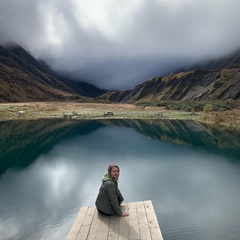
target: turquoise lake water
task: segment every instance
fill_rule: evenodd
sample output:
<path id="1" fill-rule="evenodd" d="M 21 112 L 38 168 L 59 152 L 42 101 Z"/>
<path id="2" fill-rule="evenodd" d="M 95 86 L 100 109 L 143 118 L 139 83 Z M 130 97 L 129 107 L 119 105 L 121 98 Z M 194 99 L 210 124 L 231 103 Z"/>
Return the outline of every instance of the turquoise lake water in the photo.
<path id="1" fill-rule="evenodd" d="M 152 200 L 161 229 L 165 240 L 213 240 L 240 239 L 240 233 L 240 132 L 233 130 L 223 130 L 210 127 L 206 125 L 189 121 L 156 121 L 120 120 L 86 121 L 39 120 L 37 121 L 12 121 L 0 122 L 0 240 L 7 240 L 13 239 L 22 240 L 65 240 L 65 239 L 81 206 L 93 206 L 101 183 L 101 178 L 110 163 L 117 163 L 121 170 L 119 186 L 126 202 Z"/>

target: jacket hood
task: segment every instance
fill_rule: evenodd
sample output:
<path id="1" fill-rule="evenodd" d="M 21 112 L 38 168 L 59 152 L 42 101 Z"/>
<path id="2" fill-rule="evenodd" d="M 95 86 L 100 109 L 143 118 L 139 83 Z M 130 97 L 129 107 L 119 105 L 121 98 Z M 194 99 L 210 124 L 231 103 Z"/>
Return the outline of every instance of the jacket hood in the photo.
<path id="1" fill-rule="evenodd" d="M 112 180 L 111 176 L 110 178 L 108 172 L 106 172 L 102 178 L 102 182 L 109 181 L 107 180 Z"/>

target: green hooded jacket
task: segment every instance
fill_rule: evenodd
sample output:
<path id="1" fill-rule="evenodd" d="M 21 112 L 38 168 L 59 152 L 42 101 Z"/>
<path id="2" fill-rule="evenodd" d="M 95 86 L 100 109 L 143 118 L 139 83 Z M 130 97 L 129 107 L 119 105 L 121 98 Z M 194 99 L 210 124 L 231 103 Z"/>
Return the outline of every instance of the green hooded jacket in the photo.
<path id="1" fill-rule="evenodd" d="M 106 172 L 102 179 L 102 184 L 99 190 L 99 192 L 95 203 L 97 208 L 98 209 L 103 212 L 110 215 L 115 215 L 122 216 L 122 212 L 120 206 L 124 199 L 119 189 L 118 188 L 118 183 L 111 178 L 109 176 L 108 172 Z"/>

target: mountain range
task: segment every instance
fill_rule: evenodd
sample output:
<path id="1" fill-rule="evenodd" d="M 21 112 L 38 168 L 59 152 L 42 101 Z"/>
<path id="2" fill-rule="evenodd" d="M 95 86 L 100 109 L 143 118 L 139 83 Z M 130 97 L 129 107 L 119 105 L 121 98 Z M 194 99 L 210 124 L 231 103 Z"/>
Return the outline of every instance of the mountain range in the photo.
<path id="1" fill-rule="evenodd" d="M 5 46 L 0 45 L 0 102 L 61 101 L 79 101 L 83 102 L 90 101 L 108 101 L 118 103 L 157 102 L 170 100 L 175 101 L 202 101 L 206 100 L 210 101 L 219 100 L 240 100 L 240 49 L 239 49 L 228 55 L 212 61 L 193 66 L 185 71 L 180 72 L 163 76 L 156 76 L 137 86 L 132 90 L 108 92 L 95 86 L 83 81 L 74 81 L 53 71 L 44 61 L 35 59 L 32 55 L 19 45 L 14 44 L 10 44 Z"/>
<path id="2" fill-rule="evenodd" d="M 83 81 L 74 81 L 60 75 L 55 72 L 42 60 L 37 60 L 29 53 L 19 45 L 11 44 L 10 45 L 4 46 L 0 45 L 0 102 L 19 102 L 42 101 L 86 101 L 107 92 Z"/>
<path id="3" fill-rule="evenodd" d="M 105 93 L 105 94 L 99 97 L 102 99 L 106 99 L 112 102 L 130 103 L 143 102 L 155 102 L 171 100 L 174 101 L 200 101 L 229 100 L 227 99 L 236 100 L 240 100 L 240 48 L 234 52 L 221 58 L 197 65 L 193 66 L 186 71 L 168 75 L 166 76 L 152 78 L 142 84 L 138 85 L 132 90 L 112 92 Z"/>

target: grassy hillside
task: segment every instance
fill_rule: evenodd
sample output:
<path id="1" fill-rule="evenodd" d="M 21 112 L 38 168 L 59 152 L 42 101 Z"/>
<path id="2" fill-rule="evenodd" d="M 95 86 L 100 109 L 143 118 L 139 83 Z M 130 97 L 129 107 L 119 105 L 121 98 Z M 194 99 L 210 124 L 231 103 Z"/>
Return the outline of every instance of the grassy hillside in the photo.
<path id="1" fill-rule="evenodd" d="M 98 96 L 105 92 L 105 91 L 94 86 L 83 82 L 74 82 L 59 75 L 49 68 L 45 62 L 41 60 L 37 60 L 21 47 L 16 45 L 10 45 L 6 47 L 0 45 L 0 102 L 20 102 L 43 101 L 67 101 L 71 100 L 80 101 L 87 101 L 91 98 Z"/>
<path id="2" fill-rule="evenodd" d="M 212 61 L 207 64 L 196 66 L 200 69 L 192 69 L 188 71 L 169 75 L 161 77 L 155 77 L 137 86 L 132 91 L 123 91 L 107 93 L 99 97 L 99 100 L 124 103 L 133 103 L 138 104 L 142 103 L 155 104 L 167 101 L 215 101 L 238 100 L 240 99 L 240 51 L 238 51 L 233 54 L 227 56 L 223 58 Z"/>

